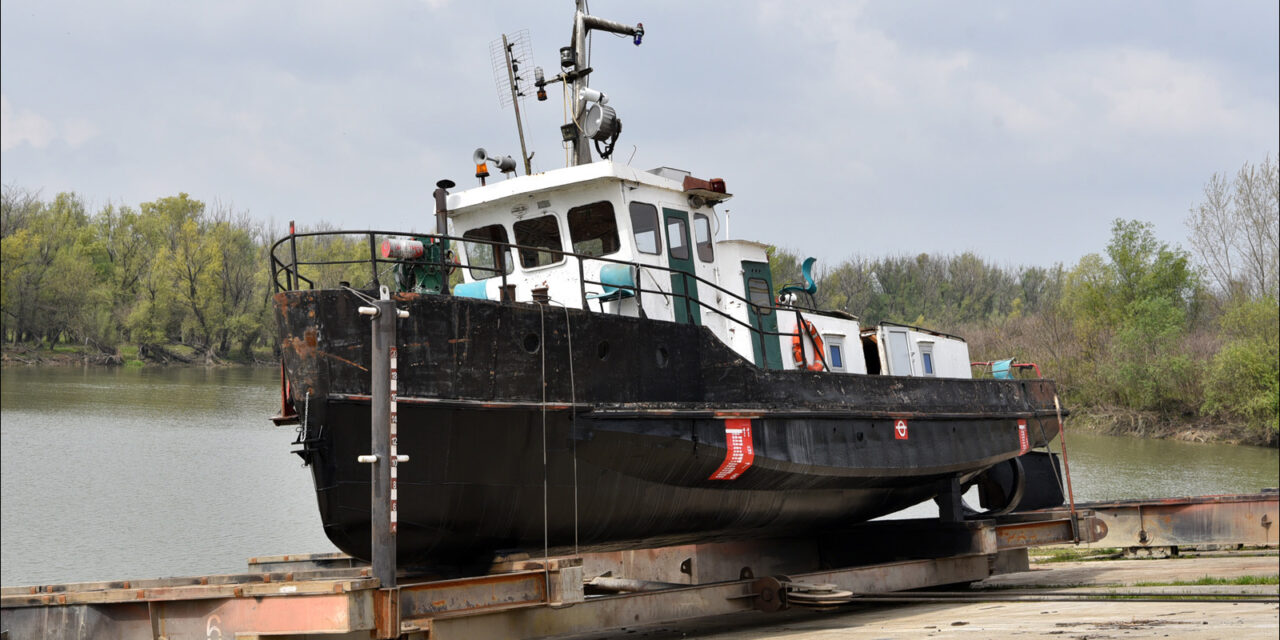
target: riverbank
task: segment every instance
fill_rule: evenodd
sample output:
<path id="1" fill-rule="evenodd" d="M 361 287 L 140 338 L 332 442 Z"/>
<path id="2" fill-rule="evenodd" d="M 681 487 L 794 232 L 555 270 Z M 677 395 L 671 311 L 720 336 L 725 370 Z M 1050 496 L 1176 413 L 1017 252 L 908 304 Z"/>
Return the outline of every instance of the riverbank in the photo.
<path id="1" fill-rule="evenodd" d="M 1230 422 L 1198 416 L 1190 417 L 1172 417 L 1156 413 L 1109 407 L 1074 407 L 1067 428 L 1102 435 L 1112 435 L 1154 439 L 1166 439 L 1202 443 L 1238 444 L 1254 446 L 1277 447 L 1280 443 L 1275 430 L 1261 429 L 1239 422 Z"/>
<path id="2" fill-rule="evenodd" d="M 138 367 L 155 366 L 277 366 L 279 361 L 268 349 L 255 349 L 248 357 L 240 352 L 212 358 L 187 345 L 174 343 L 160 346 L 121 345 L 112 353 L 87 345 L 60 344 L 52 348 L 7 344 L 0 351 L 0 363 L 4 366 L 51 366 L 55 367 L 76 366 Z"/>

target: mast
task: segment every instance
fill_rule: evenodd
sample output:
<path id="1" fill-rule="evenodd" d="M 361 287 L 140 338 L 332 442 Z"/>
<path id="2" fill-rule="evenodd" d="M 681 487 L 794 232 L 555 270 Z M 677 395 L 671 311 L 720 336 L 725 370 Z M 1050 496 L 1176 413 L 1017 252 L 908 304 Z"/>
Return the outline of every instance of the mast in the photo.
<path id="1" fill-rule="evenodd" d="M 587 51 L 586 39 L 589 30 L 597 30 L 631 36 L 635 36 L 635 44 L 639 45 L 644 32 L 642 24 L 631 26 L 586 14 L 586 0 L 576 0 L 576 9 L 570 49 L 572 56 L 572 72 L 566 75 L 572 77 L 570 96 L 572 101 L 570 111 L 574 122 L 572 143 L 574 151 L 571 166 L 592 163 L 592 158 L 589 137 L 584 133 L 582 124 L 587 111 L 587 102 L 582 95 L 582 90 L 588 88 L 588 77 L 591 70 L 587 65 Z"/>

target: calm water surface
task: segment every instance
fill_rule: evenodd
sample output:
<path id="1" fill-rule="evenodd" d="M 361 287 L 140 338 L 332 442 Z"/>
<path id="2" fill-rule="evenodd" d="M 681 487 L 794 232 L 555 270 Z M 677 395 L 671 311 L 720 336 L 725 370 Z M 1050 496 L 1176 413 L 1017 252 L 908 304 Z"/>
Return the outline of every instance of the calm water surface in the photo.
<path id="1" fill-rule="evenodd" d="M 278 410 L 278 371 L 264 368 L 166 369 L 7 368 L 0 377 L 0 578 L 4 585 L 242 572 L 250 556 L 335 550 L 323 535 L 308 472 L 290 452 L 294 427 L 276 427 L 267 419 Z"/>
<path id="2" fill-rule="evenodd" d="M 250 556 L 334 551 L 322 532 L 308 472 L 289 451 L 294 428 L 273 426 L 267 419 L 278 409 L 278 372 L 271 369 L 149 369 L 11 368 L 0 376 L 0 583 L 8 585 L 240 572 Z M 1085 435 L 1068 431 L 1070 464 L 1077 501 L 1249 492 L 1277 484 L 1278 450 Z M 930 503 L 907 511 L 913 518 L 937 512 Z"/>

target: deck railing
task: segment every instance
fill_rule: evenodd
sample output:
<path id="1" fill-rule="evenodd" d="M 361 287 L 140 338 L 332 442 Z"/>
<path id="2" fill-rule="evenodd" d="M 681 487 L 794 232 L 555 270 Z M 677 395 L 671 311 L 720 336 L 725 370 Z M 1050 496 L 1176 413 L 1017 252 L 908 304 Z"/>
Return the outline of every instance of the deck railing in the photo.
<path id="1" fill-rule="evenodd" d="M 691 294 L 702 288 L 709 288 L 752 309 L 757 317 L 784 311 L 822 313 L 818 310 L 792 305 L 780 308 L 771 300 L 769 306 L 759 305 L 739 294 L 689 272 L 665 266 L 639 263 L 605 257 L 497 241 L 441 235 L 372 230 L 355 231 L 327 231 L 291 233 L 273 244 L 270 252 L 271 272 L 276 292 L 316 288 L 316 278 L 303 276 L 304 267 L 313 272 L 327 266 L 368 264 L 368 280 L 356 288 L 377 288 L 387 280 L 387 274 L 400 265 L 410 268 L 436 266 L 443 275 L 459 268 L 469 269 L 474 277 L 476 272 L 489 273 L 491 278 L 500 278 L 500 291 L 508 291 L 508 266 L 520 250 L 552 255 L 561 260 L 574 260 L 577 266 L 580 303 L 583 310 L 590 311 L 588 286 L 615 287 L 632 292 L 636 299 L 638 314 L 644 315 L 643 299 L 646 294 L 666 297 L 674 305 L 682 305 L 687 319 L 693 323 L 693 309 L 706 309 L 749 331 L 755 345 L 757 340 L 763 355 L 766 336 L 799 338 L 799 333 L 767 331 L 737 318 Z M 382 257 L 379 253 L 379 238 L 416 238 L 427 244 L 446 240 L 454 246 L 471 245 L 488 245 L 494 256 L 493 266 L 462 264 L 441 251 L 436 259 L 422 258 L 403 259 Z M 336 240 L 348 249 L 368 246 L 368 256 L 340 258 L 299 259 L 299 239 Z M 635 284 L 620 286 L 586 278 L 586 264 L 593 263 L 625 265 L 635 270 Z M 681 281 L 683 291 L 677 293 L 673 278 L 671 290 L 662 289 L 652 274 L 655 270 Z M 654 288 L 646 288 L 643 283 L 646 273 L 654 283 Z M 825 365 L 826 354 L 821 354 Z"/>

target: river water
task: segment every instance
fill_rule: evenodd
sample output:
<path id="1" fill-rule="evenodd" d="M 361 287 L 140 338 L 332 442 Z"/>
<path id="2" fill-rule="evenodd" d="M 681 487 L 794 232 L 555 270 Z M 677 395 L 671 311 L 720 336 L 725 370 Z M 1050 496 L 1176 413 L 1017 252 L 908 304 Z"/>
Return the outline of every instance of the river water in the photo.
<path id="1" fill-rule="evenodd" d="M 251 556 L 335 551 L 322 532 L 308 472 L 290 452 L 294 427 L 275 427 L 267 419 L 278 410 L 278 371 L 265 368 L 174 369 L 8 368 L 0 378 L 0 583 L 7 585 L 243 572 Z M 1077 501 L 1249 492 L 1277 484 L 1278 452 L 1274 449 L 1097 436 L 1068 432 L 1070 466 Z"/>

